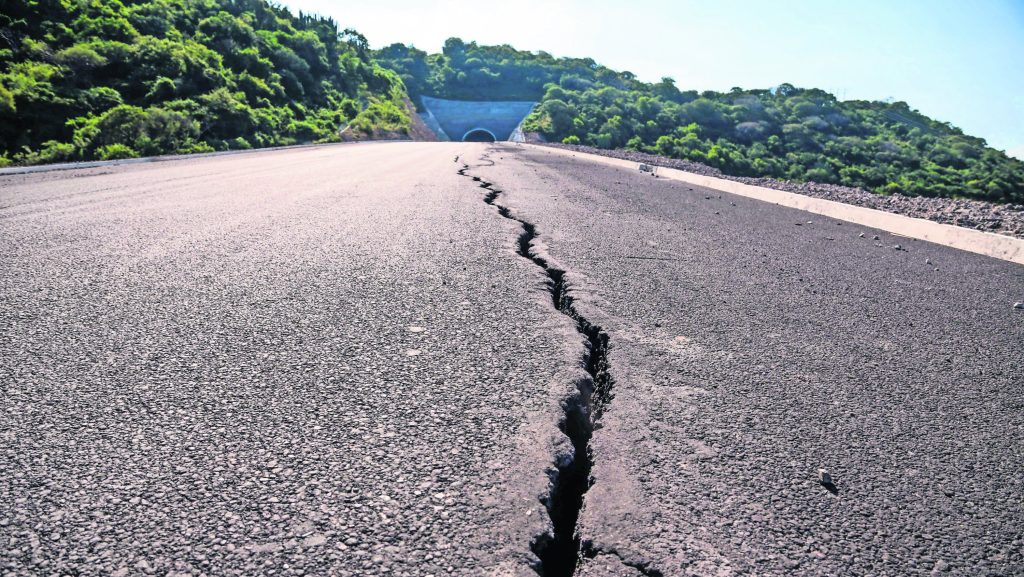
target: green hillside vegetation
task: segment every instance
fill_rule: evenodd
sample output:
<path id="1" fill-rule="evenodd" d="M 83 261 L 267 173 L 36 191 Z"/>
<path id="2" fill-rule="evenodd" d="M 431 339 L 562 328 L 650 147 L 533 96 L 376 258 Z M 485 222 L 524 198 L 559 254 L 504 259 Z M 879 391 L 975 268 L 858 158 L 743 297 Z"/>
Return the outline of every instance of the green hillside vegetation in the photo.
<path id="1" fill-rule="evenodd" d="M 345 125 L 358 132 L 407 132 L 410 117 L 404 105 L 405 91 L 397 75 L 374 64 L 365 38 L 352 30 L 340 31 L 333 20 L 292 13 L 262 0 L 6 0 L 0 20 L 0 164 L 120 158 L 169 153 L 183 153 L 338 140 Z"/>
<path id="2" fill-rule="evenodd" d="M 374 57 L 381 65 L 397 72 L 407 87 L 410 97 L 418 103 L 420 95 L 461 100 L 508 100 L 535 101 L 540 99 L 549 84 L 579 79 L 579 87 L 594 85 L 609 86 L 625 89 L 639 85 L 629 72 L 620 73 L 599 65 L 591 59 L 556 58 L 545 52 L 535 53 L 517 50 L 507 45 L 495 46 L 479 46 L 475 42 L 467 43 L 457 38 L 450 38 L 445 43 L 441 54 L 430 54 L 410 46 L 393 44 L 375 52 Z"/>
<path id="3" fill-rule="evenodd" d="M 376 52 L 377 61 L 399 73 L 413 97 L 422 94 L 455 99 L 534 100 L 542 103 L 524 125 L 525 130 L 539 132 L 551 141 L 611 148 L 623 148 L 695 161 L 719 168 L 726 174 L 843 184 L 889 194 L 965 197 L 1002 202 L 1024 202 L 1024 163 L 987 146 L 984 140 L 966 135 L 954 126 L 928 118 L 901 102 L 840 101 L 825 91 L 783 85 L 771 90 L 681 91 L 669 77 L 655 83 L 639 82 L 630 72 L 614 72 L 588 59 L 553 58 L 550 54 L 518 51 L 508 46 L 484 46 L 450 38 L 439 55 L 396 44 Z"/>

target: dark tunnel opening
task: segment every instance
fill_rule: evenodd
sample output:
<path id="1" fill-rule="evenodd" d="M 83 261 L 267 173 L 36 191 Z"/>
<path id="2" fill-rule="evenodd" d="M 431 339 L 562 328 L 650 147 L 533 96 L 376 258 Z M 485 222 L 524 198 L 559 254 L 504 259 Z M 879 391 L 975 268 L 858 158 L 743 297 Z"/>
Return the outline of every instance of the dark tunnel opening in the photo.
<path id="1" fill-rule="evenodd" d="M 490 131 L 483 129 L 475 129 L 466 133 L 462 140 L 466 142 L 495 142 L 496 140 L 495 136 Z"/>

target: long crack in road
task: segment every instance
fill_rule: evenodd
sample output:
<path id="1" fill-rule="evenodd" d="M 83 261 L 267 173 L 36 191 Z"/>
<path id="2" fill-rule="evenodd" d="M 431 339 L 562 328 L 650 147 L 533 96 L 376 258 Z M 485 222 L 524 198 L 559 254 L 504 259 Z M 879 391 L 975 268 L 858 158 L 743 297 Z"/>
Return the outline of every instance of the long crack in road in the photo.
<path id="1" fill-rule="evenodd" d="M 538 574 L 548 577 L 570 577 L 575 573 L 582 550 L 576 527 L 586 491 L 590 488 L 592 461 L 589 445 L 590 439 L 604 409 L 612 399 L 614 381 L 608 370 L 607 354 L 610 338 L 599 326 L 595 326 L 575 309 L 570 289 L 567 285 L 565 271 L 548 263 L 533 242 L 539 235 L 533 224 L 514 215 L 511 210 L 497 202 L 501 192 L 494 185 L 468 173 L 470 166 L 465 163 L 457 174 L 469 177 L 488 193 L 483 198 L 488 205 L 495 206 L 502 217 L 519 223 L 522 228 L 517 245 L 517 253 L 539 267 L 548 277 L 547 287 L 554 309 L 572 319 L 580 335 L 586 339 L 586 349 L 581 359 L 589 378 L 575 381 L 577 392 L 561 402 L 565 413 L 559 424 L 560 431 L 572 441 L 573 455 L 559 464 L 552 476 L 552 487 L 544 502 L 552 523 L 552 531 L 538 536 L 530 546 L 541 562 L 536 567 Z M 480 159 L 490 162 L 488 153 Z"/>

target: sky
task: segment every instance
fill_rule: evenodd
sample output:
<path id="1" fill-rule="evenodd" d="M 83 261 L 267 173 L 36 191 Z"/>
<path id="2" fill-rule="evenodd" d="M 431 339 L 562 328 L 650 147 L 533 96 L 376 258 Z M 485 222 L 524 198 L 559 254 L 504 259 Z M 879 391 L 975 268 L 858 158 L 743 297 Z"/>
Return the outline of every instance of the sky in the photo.
<path id="1" fill-rule="evenodd" d="M 968 134 L 985 138 L 990 145 L 1024 160 L 1024 0 L 861 0 L 857 1 L 761 0 L 529 0 L 476 2 L 448 0 L 431 1 L 277 0 L 293 10 L 332 16 L 342 28 L 356 28 L 376 48 L 398 42 L 436 53 L 447 38 L 454 36 L 481 44 L 509 44 L 520 50 L 544 50 L 556 56 L 589 57 L 613 69 L 630 71 L 646 82 L 672 76 L 681 90 L 727 90 L 733 87 L 766 88 L 785 83 L 828 90 L 841 99 L 902 100 L 928 116 L 957 125 Z"/>

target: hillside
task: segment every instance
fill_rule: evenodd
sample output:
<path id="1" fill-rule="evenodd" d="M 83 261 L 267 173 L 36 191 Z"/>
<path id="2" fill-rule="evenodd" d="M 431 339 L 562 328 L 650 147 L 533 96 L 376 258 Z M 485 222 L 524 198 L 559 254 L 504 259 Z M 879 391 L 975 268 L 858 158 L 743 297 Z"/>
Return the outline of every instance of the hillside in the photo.
<path id="1" fill-rule="evenodd" d="M 115 158 L 258 147 L 341 139 L 340 131 L 348 125 L 350 134 L 406 134 L 410 122 L 403 85 L 395 74 L 374 64 L 365 38 L 353 30 L 340 31 L 333 20 L 292 13 L 265 0 L 165 0 L 70 2 L 59 0 L 9 0 L 0 14 L 0 164 Z"/>
<path id="2" fill-rule="evenodd" d="M 840 101 L 827 92 L 784 84 L 769 90 L 681 91 L 670 77 L 655 83 L 640 82 L 630 73 L 610 70 L 588 59 L 556 58 L 547 53 L 518 51 L 508 46 L 484 46 L 450 38 L 439 55 L 396 44 L 376 52 L 377 61 L 398 73 L 414 98 L 419 94 L 460 99 L 530 99 L 542 102 L 523 127 L 539 133 L 551 141 L 644 152 L 703 163 L 730 175 L 833 183 L 888 194 L 940 197 L 962 197 L 999 202 L 1024 202 L 1024 163 L 987 146 L 983 139 L 969 136 L 954 126 L 924 116 L 903 102 Z"/>

